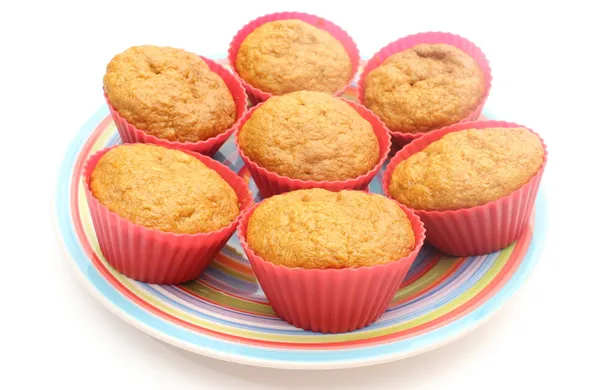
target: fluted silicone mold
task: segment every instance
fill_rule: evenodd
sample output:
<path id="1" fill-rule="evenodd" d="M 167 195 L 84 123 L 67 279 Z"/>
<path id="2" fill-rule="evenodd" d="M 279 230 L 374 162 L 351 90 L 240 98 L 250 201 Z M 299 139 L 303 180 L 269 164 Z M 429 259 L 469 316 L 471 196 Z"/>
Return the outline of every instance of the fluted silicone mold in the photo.
<path id="1" fill-rule="evenodd" d="M 529 222 L 547 159 L 547 151 L 545 143 L 538 134 L 528 129 L 541 140 L 544 150 L 543 162 L 538 171 L 527 183 L 515 191 L 497 200 L 479 206 L 452 210 L 439 211 L 435 210 L 413 210 L 423 222 L 427 230 L 427 241 L 441 251 L 448 254 L 458 256 L 471 256 L 485 254 L 499 250 L 516 241 L 521 235 Z M 476 121 L 456 124 L 426 134 L 407 145 L 392 158 L 386 169 L 383 180 L 383 189 L 386 196 L 391 197 L 389 193 L 389 185 L 393 171 L 398 164 L 449 133 L 467 129 L 482 129 L 496 127 L 527 127 L 514 123 L 499 121 Z"/>
<path id="2" fill-rule="evenodd" d="M 368 267 L 337 269 L 314 269 L 292 268 L 273 264 L 257 255 L 249 246 L 246 237 L 249 218 L 258 205 L 254 205 L 243 213 L 238 230 L 239 239 L 255 274 L 269 302 L 277 314 L 283 319 L 294 326 L 310 331 L 326 333 L 339 333 L 352 331 L 365 327 L 377 320 L 387 308 L 423 245 L 425 230 L 418 216 L 405 206 L 399 205 L 409 217 L 415 236 L 415 248 L 409 255 L 391 263 Z"/>
<path id="3" fill-rule="evenodd" d="M 245 38 L 253 31 L 265 23 L 280 20 L 298 19 L 328 32 L 343 45 L 350 58 L 352 70 L 352 75 L 347 84 L 335 93 L 336 96 L 341 96 L 345 90 L 352 82 L 358 71 L 360 59 L 358 48 L 348 33 L 333 23 L 318 16 L 305 13 L 295 12 L 283 12 L 265 15 L 250 22 L 240 29 L 233 38 L 228 51 L 228 58 L 231 68 L 237 73 L 235 64 L 238 51 Z M 261 90 L 240 78 L 249 95 L 256 103 L 264 101 L 273 96 L 272 94 Z"/>
<path id="4" fill-rule="evenodd" d="M 241 213 L 228 225 L 215 232 L 192 234 L 175 234 L 147 228 L 133 223 L 111 211 L 96 199 L 90 189 L 90 177 L 100 158 L 117 145 L 100 151 L 89 157 L 84 167 L 83 176 L 85 193 L 100 248 L 108 263 L 118 271 L 131 278 L 144 282 L 160 284 L 179 284 L 195 278 L 199 276 L 234 233 L 241 217 Z M 234 190 L 238 197 L 241 212 L 253 204 L 252 196 L 245 181 L 228 168 L 206 156 L 193 152 L 182 150 L 197 158 L 209 168 L 217 172 Z"/>
<path id="5" fill-rule="evenodd" d="M 206 140 L 194 142 L 181 142 L 158 138 L 133 125 L 120 115 L 110 102 L 108 96 L 104 94 L 108 106 L 123 143 L 150 143 L 181 150 L 188 150 L 211 156 L 216 152 L 231 135 L 235 130 L 235 123 L 229 128 L 223 132 Z M 236 108 L 236 124 L 247 111 L 248 101 L 246 92 L 239 78 L 234 74 L 222 66 L 210 59 L 200 56 L 206 63 L 211 70 L 221 77 L 227 86 L 233 98 Z"/>
<path id="6" fill-rule="evenodd" d="M 343 98 L 339 98 L 351 106 L 366 120 L 371 124 L 378 141 L 379 147 L 379 160 L 377 164 L 366 173 L 356 178 L 340 181 L 319 181 L 295 179 L 282 176 L 274 172 L 265 169 L 249 159 L 244 153 L 239 144 L 239 135 L 242 128 L 247 121 L 258 108 L 262 106 L 262 103 L 250 109 L 246 114 L 238 123 L 238 128 L 236 132 L 236 144 L 238 151 L 257 186 L 262 197 L 266 198 L 273 195 L 300 189 L 319 188 L 323 188 L 331 191 L 350 190 L 361 190 L 365 189 L 383 165 L 390 152 L 391 142 L 388 130 L 383 122 L 372 112 L 363 106 L 355 102 L 349 101 Z"/>
<path id="7" fill-rule="evenodd" d="M 360 103 L 364 105 L 364 99 L 365 81 L 368 74 L 374 69 L 383 64 L 387 58 L 396 53 L 406 50 L 419 44 L 445 44 L 452 45 L 463 51 L 474 59 L 484 73 L 485 92 L 478 106 L 466 117 L 460 122 L 469 121 L 473 121 L 479 118 L 490 91 L 491 87 L 492 78 L 490 66 L 483 52 L 472 42 L 465 38 L 454 34 L 442 32 L 426 32 L 407 36 L 390 43 L 378 51 L 366 64 L 360 76 L 357 87 L 357 96 Z M 427 133 L 408 133 L 395 131 L 391 131 L 391 135 L 395 143 L 401 147 L 409 143 Z"/>

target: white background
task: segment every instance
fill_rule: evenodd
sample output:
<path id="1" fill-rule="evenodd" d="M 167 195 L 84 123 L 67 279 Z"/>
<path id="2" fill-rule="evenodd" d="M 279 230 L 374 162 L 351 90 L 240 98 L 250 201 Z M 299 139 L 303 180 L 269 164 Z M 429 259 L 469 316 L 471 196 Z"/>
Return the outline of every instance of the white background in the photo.
<path id="1" fill-rule="evenodd" d="M 359 3 L 319 1 L 274 2 L 195 1 L 127 2 L 122 0 L 87 2 L 2 2 L 0 8 L 0 96 L 1 129 L 0 178 L 1 235 L 0 389 L 60 387 L 64 389 L 143 388 L 214 389 L 340 388 L 411 389 L 479 389 L 532 388 L 597 389 L 599 284 L 598 164 L 600 68 L 598 14 L 589 2 L 568 1 L 559 6 L 547 1 L 536 5 L 532 2 L 397 1 L 386 3 L 368 0 Z M 549 145 L 549 162 L 543 182 L 550 210 L 548 239 L 542 258 L 529 283 L 493 319 L 463 339 L 441 349 L 402 361 L 368 368 L 322 372 L 295 372 L 255 368 L 222 362 L 190 354 L 152 339 L 112 315 L 86 292 L 59 251 L 50 222 L 50 194 L 54 191 L 56 168 L 69 141 L 83 123 L 102 105 L 101 82 L 105 66 L 113 55 L 134 44 L 170 45 L 208 56 L 224 54 L 234 33 L 246 22 L 267 12 L 301 9 L 335 21 L 353 36 L 364 56 L 370 56 L 383 45 L 406 34 L 429 30 L 452 31 L 474 40 L 487 54 L 493 70 L 493 88 L 487 105 L 498 118 L 520 122 L 538 131 Z"/>

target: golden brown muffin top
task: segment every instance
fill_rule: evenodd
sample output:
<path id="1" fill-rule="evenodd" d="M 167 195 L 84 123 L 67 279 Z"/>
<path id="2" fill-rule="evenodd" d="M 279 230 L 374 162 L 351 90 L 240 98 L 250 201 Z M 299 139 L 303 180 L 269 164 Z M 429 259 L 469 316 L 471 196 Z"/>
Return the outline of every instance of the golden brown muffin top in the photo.
<path id="1" fill-rule="evenodd" d="M 443 44 L 421 44 L 388 57 L 382 65 L 372 70 L 366 77 L 364 97 L 365 105 L 377 114 L 386 124 L 390 130 L 411 133 L 425 132 L 458 122 L 468 116 L 479 104 L 485 92 L 484 74 L 474 59 L 454 46 Z"/>
<path id="2" fill-rule="evenodd" d="M 538 171 L 543 161 L 544 151 L 541 141 L 536 135 L 524 128 L 489 128 L 480 130 L 475 129 L 465 130 L 449 133 L 399 164 L 394 169 L 389 186 L 389 193 L 395 199 L 411 208 L 427 210 L 447 210 L 471 207 L 485 204 L 503 197 L 518 189 L 529 181 Z"/>
<path id="3" fill-rule="evenodd" d="M 195 157 L 180 151 L 149 144 L 124 144 L 111 150 L 101 157 L 91 175 L 90 187 L 94 196 L 111 211 L 136 224 L 166 232 L 190 234 L 215 231 L 230 224 L 239 214 L 238 198 L 235 192 L 219 174 L 206 166 Z"/>
<path id="4" fill-rule="evenodd" d="M 198 56 L 180 49 L 168 47 L 144 46 L 138 46 L 130 48 L 114 57 L 108 65 L 104 79 L 104 88 L 110 102 L 127 121 L 140 129 L 158 138 L 182 142 L 195 142 L 213 137 L 231 127 L 236 119 L 236 107 L 232 96 L 224 81 L 215 73 L 211 71 L 205 62 Z"/>
<path id="5" fill-rule="evenodd" d="M 266 169 L 284 176 L 304 180 L 327 181 L 344 180 L 357 177 L 367 172 L 376 165 L 379 159 L 379 145 L 371 124 L 363 118 L 349 105 L 340 99 L 322 92 L 300 91 L 284 95 L 272 97 L 255 111 L 241 129 L 239 136 L 239 146 L 249 159 Z"/>
<path id="6" fill-rule="evenodd" d="M 327 269 L 352 268 L 384 264 L 398 260 L 409 254 L 415 248 L 415 237 L 411 223 L 406 214 L 394 201 L 377 194 L 368 194 L 361 191 L 350 191 L 332 192 L 322 189 L 309 189 L 296 191 L 274 196 L 261 203 L 250 217 L 247 232 L 247 244 L 262 258 L 275 264 L 290 267 Z"/>
<path id="7" fill-rule="evenodd" d="M 243 41 L 238 51 L 235 63 L 236 69 L 240 76 L 253 86 L 263 91 L 278 95 L 294 91 L 303 90 L 321 91 L 333 93 L 344 87 L 350 80 L 352 76 L 351 61 L 343 45 L 328 32 L 300 20 L 289 19 L 270 22 L 264 24 L 252 31 Z"/>

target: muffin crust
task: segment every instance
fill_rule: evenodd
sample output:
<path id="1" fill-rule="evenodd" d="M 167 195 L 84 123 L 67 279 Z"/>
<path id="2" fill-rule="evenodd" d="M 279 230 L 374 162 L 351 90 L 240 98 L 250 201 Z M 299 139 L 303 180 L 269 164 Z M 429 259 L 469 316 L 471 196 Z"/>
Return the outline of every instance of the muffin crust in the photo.
<path id="1" fill-rule="evenodd" d="M 240 46 L 235 62 L 236 69 L 242 78 L 255 87 L 272 94 L 279 95 L 294 91 L 303 90 L 321 91 L 331 93 L 338 91 L 347 84 L 352 76 L 351 61 L 343 45 L 328 32 L 300 20 L 291 19 L 269 22 L 257 28 L 246 37 Z"/>
<path id="2" fill-rule="evenodd" d="M 124 144 L 111 150 L 101 157 L 91 175 L 90 187 L 93 195 L 110 210 L 135 224 L 166 232 L 191 234 L 218 230 L 232 222 L 240 212 L 236 193 L 218 173 L 207 167 L 195 157 L 180 151 L 149 144 Z"/>
<path id="3" fill-rule="evenodd" d="M 322 92 L 298 91 L 286 95 L 272 97 L 256 110 L 241 129 L 239 136 L 239 146 L 249 159 L 268 170 L 287 177 L 304 180 L 327 181 L 344 180 L 357 177 L 369 171 L 379 160 L 379 145 L 371 124 L 363 118 L 349 105 L 340 99 Z"/>
<path id="4" fill-rule="evenodd" d="M 443 44 L 421 44 L 388 57 L 382 65 L 372 70 L 366 77 L 364 97 L 365 105 L 379 116 L 386 124 L 390 130 L 408 133 L 425 132 L 458 122 L 468 116 L 479 104 L 485 92 L 484 74 L 474 59 L 454 46 Z"/>
<path id="5" fill-rule="evenodd" d="M 108 65 L 104 79 L 104 88 L 110 102 L 127 121 L 140 129 L 158 138 L 182 142 L 195 142 L 208 139 L 215 136 L 231 127 L 236 119 L 236 107 L 232 96 L 224 81 L 215 73 L 211 71 L 204 61 L 198 56 L 180 49 L 168 47 L 144 46 L 137 46 L 130 48 L 114 57 Z"/>
<path id="6" fill-rule="evenodd" d="M 477 206 L 496 200 L 513 192 L 529 181 L 538 171 L 543 161 L 544 151 L 540 139 L 525 128 L 489 128 L 479 130 L 475 129 L 465 130 L 449 133 L 399 164 L 394 169 L 389 186 L 389 193 L 396 200 L 412 208 L 427 210 L 449 210 Z"/>
<path id="7" fill-rule="evenodd" d="M 249 220 L 247 236 L 249 246 L 262 258 L 275 264 L 290 267 L 328 269 L 353 268 L 389 263 L 403 258 L 413 250 L 415 245 L 415 238 L 410 221 L 405 213 L 395 202 L 380 195 L 365 193 L 361 191 L 342 191 L 338 193 L 320 189 L 310 189 L 290 192 L 267 199 L 256 208 Z"/>

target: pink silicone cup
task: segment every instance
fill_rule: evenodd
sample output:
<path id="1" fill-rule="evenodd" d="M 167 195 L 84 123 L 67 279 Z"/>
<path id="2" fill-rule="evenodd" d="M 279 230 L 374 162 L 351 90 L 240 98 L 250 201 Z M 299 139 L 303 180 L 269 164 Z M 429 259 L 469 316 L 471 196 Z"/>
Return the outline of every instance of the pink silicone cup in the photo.
<path id="1" fill-rule="evenodd" d="M 387 58 L 396 53 L 406 50 L 419 44 L 448 44 L 456 47 L 472 57 L 477 63 L 484 73 L 485 91 L 480 103 L 468 116 L 464 118 L 461 122 L 470 121 L 474 121 L 479 118 L 490 91 L 492 78 L 490 66 L 484 53 L 472 42 L 460 36 L 454 34 L 441 32 L 425 32 L 404 37 L 390 43 L 378 51 L 372 58 L 368 60 L 360 76 L 357 87 L 357 98 L 360 103 L 364 105 L 364 97 L 365 81 L 368 74 L 374 69 L 380 66 Z M 392 139 L 401 147 L 428 133 L 407 133 L 395 131 L 391 131 Z"/>
<path id="2" fill-rule="evenodd" d="M 261 258 L 248 245 L 246 235 L 249 218 L 259 204 L 245 210 L 242 216 L 238 230 L 238 237 L 256 276 L 269 302 L 277 314 L 283 319 L 296 327 L 315 332 L 330 333 L 350 332 L 365 327 L 378 319 L 389 305 L 422 247 L 425 237 L 425 230 L 418 216 L 407 207 L 399 204 L 406 213 L 411 223 L 415 236 L 415 247 L 409 255 L 391 263 L 368 267 L 337 269 L 314 269 L 290 268 L 274 264 Z"/>
<path id="3" fill-rule="evenodd" d="M 211 156 L 219 149 L 235 130 L 235 122 L 230 128 L 219 134 L 206 140 L 195 142 L 180 142 L 161 139 L 142 130 L 127 122 L 112 105 L 105 92 L 104 96 L 123 143 L 151 143 L 166 147 L 182 150 L 188 150 Z M 236 75 L 217 63 L 207 58 L 200 56 L 206 63 L 210 69 L 221 77 L 227 86 L 234 100 L 236 107 L 236 123 L 247 111 L 248 98 L 240 79 Z"/>
<path id="4" fill-rule="evenodd" d="M 328 32 L 342 44 L 346 50 L 350 58 L 352 69 L 352 77 L 348 80 L 348 84 L 335 93 L 336 96 L 341 96 L 354 79 L 359 68 L 360 56 L 357 46 L 348 33 L 333 23 L 320 17 L 309 14 L 297 12 L 282 12 L 265 15 L 250 22 L 237 32 L 230 44 L 228 52 L 228 58 L 231 68 L 239 75 L 235 65 L 237 54 L 242 43 L 247 36 L 258 27 L 268 22 L 280 20 L 298 19 L 324 30 Z M 273 96 L 272 94 L 261 90 L 251 85 L 240 77 L 243 84 L 251 98 L 253 98 L 255 103 L 262 102 Z"/>
<path id="5" fill-rule="evenodd" d="M 260 103 L 256 106 L 252 108 L 242 117 L 238 123 L 238 129 L 235 134 L 236 147 L 245 164 L 256 184 L 263 198 L 282 193 L 300 189 L 319 188 L 323 188 L 331 191 L 352 190 L 361 190 L 365 189 L 383 165 L 390 152 L 391 142 L 389 131 L 381 120 L 372 112 L 363 106 L 355 102 L 350 101 L 343 98 L 339 98 L 351 106 L 366 120 L 371 124 L 378 141 L 380 151 L 379 152 L 380 159 L 376 165 L 366 173 L 356 178 L 340 181 L 324 181 L 304 180 L 285 177 L 261 167 L 246 156 L 239 145 L 239 135 L 245 123 L 252 115 L 264 103 Z"/>
<path id="6" fill-rule="evenodd" d="M 206 156 L 186 150 L 181 150 L 197 158 L 208 167 L 218 173 L 234 190 L 239 198 L 240 214 L 228 225 L 215 232 L 192 234 L 177 234 L 147 228 L 133 223 L 111 211 L 96 199 L 90 190 L 90 177 L 100 158 L 117 145 L 100 151 L 89 157 L 85 164 L 83 173 L 84 189 L 99 245 L 108 263 L 119 272 L 138 281 L 160 284 L 178 284 L 194 279 L 201 274 L 234 233 L 244 210 L 253 204 L 252 195 L 243 179 L 225 166 Z"/>
<path id="7" fill-rule="evenodd" d="M 522 187 L 499 199 L 482 205 L 468 208 L 441 211 L 435 210 L 414 210 L 424 223 L 427 230 L 427 241 L 441 251 L 454 256 L 472 256 L 490 253 L 501 249 L 516 241 L 521 235 L 526 227 L 531 215 L 547 159 L 547 148 L 542 138 L 536 133 L 528 129 L 541 140 L 544 150 L 543 162 L 537 173 Z M 463 122 L 436 130 L 426 134 L 407 145 L 392 158 L 385 171 L 383 181 L 383 190 L 386 196 L 391 197 L 388 190 L 393 171 L 398 164 L 449 133 L 467 129 L 481 129 L 497 127 L 511 128 L 524 126 L 514 123 L 499 121 L 489 121 Z"/>

